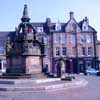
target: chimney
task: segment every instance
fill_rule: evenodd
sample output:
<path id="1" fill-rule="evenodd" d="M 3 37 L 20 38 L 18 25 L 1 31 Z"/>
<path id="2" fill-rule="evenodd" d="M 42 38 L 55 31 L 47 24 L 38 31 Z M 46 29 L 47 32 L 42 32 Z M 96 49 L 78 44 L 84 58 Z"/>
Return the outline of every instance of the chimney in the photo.
<path id="1" fill-rule="evenodd" d="M 85 20 L 89 26 L 89 21 L 87 17 L 85 17 Z"/>
<path id="2" fill-rule="evenodd" d="M 69 15 L 70 15 L 70 19 L 74 19 L 74 12 L 70 12 Z"/>

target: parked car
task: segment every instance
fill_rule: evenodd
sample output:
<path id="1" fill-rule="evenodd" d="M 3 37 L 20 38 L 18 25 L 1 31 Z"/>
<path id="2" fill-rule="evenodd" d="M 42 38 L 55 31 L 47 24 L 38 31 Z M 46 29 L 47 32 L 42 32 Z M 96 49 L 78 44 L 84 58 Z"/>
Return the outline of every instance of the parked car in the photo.
<path id="1" fill-rule="evenodd" d="M 4 70 L 0 70 L 0 75 L 3 75 L 1 74 L 6 73 L 6 69 L 2 69 Z"/>
<path id="2" fill-rule="evenodd" d="M 88 75 L 97 75 L 97 74 L 99 71 L 93 68 L 89 67 L 87 67 L 86 72 Z"/>

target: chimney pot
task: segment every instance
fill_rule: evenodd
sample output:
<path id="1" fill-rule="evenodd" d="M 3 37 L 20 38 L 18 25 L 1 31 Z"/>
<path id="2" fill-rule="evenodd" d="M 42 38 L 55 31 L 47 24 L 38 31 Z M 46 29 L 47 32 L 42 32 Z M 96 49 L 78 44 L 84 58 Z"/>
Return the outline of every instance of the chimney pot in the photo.
<path id="1" fill-rule="evenodd" d="M 69 15 L 70 15 L 70 19 L 74 19 L 74 12 L 70 12 Z"/>

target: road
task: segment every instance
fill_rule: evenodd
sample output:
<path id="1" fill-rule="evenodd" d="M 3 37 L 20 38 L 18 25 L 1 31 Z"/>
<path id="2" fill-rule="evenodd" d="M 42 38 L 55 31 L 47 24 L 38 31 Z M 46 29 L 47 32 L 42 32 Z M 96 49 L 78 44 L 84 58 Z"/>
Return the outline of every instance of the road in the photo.
<path id="1" fill-rule="evenodd" d="M 100 100 L 100 77 L 94 76 L 90 75 L 92 76 L 77 75 L 75 76 L 77 77 L 81 77 L 85 79 L 89 82 L 87 86 L 85 87 L 68 89 L 56 91 L 42 92 L 34 92 L 36 93 L 30 92 L 23 92 L 21 91 L 17 92 L 19 91 L 15 92 L 0 92 L 0 100 Z"/>

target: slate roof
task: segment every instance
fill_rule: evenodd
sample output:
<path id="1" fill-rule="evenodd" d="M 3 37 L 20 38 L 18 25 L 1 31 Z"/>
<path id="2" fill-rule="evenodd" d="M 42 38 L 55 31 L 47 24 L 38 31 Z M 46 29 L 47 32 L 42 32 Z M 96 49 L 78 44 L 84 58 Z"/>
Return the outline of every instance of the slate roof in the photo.
<path id="1" fill-rule="evenodd" d="M 14 41 L 16 35 L 15 31 L 11 31 L 13 32 L 9 32 L 8 36 L 11 38 L 11 41 Z"/>
<path id="2" fill-rule="evenodd" d="M 34 22 L 36 23 L 32 23 L 30 24 L 34 27 L 42 27 L 46 24 L 43 22 L 38 23 L 40 22 L 38 22 Z"/>
<path id="3" fill-rule="evenodd" d="M 34 27 L 44 27 L 45 29 L 46 23 L 45 22 L 42 22 L 38 23 L 32 23 L 30 24 Z M 60 30 L 56 32 L 65 32 L 65 28 L 67 24 L 68 23 L 60 23 L 61 25 L 61 30 Z M 55 32 L 55 27 L 56 23 L 51 23 L 50 29 L 54 30 Z"/>
<path id="4" fill-rule="evenodd" d="M 65 27 L 67 26 L 68 22 L 66 23 L 60 23 L 61 25 L 61 30 L 57 31 L 55 29 L 55 27 L 56 23 L 51 23 L 51 27 L 50 27 L 53 31 L 54 29 L 54 32 L 65 32 Z M 31 23 L 33 27 L 45 27 L 47 25 L 45 24 L 47 23 L 43 22 L 38 23 L 40 22 L 36 23 Z M 93 27 L 89 25 L 89 29 L 88 32 L 90 32 L 97 33 L 97 32 Z M 82 31 L 82 27 L 84 20 L 81 21 L 77 23 L 80 28 L 83 33 L 84 31 Z M 86 32 L 87 31 L 85 31 L 85 32 Z"/>
<path id="5" fill-rule="evenodd" d="M 0 46 L 4 46 L 6 43 L 7 37 L 9 33 L 10 32 L 0 32 Z"/>
<path id="6" fill-rule="evenodd" d="M 4 32 L 0 32 L 0 45 L 5 45 L 7 38 L 7 36 L 10 36 L 12 41 L 14 41 L 15 37 L 15 32 L 13 31 L 2 31 Z M 61 30 L 57 31 L 55 29 L 55 27 L 56 23 L 51 23 L 51 26 L 50 27 L 54 32 L 65 32 L 65 28 L 67 25 L 69 21 L 66 23 L 60 23 L 61 25 Z M 46 22 L 33 22 L 35 23 L 31 23 L 33 27 L 41 27 L 45 28 L 46 24 Z M 97 33 L 95 29 L 93 27 L 89 25 L 89 32 Z M 78 23 L 77 23 L 81 30 L 82 30 L 82 25 L 84 21 L 83 19 L 82 21 L 81 21 Z M 84 32 L 83 30 L 82 32 Z"/>
<path id="7" fill-rule="evenodd" d="M 9 37 L 10 35 L 12 42 L 15 36 L 15 32 L 11 31 L 5 31 L 7 32 L 4 31 L 2 32 L 0 32 L 0 45 L 2 45 L 2 46 L 6 44 L 7 38 L 8 35 Z"/>

